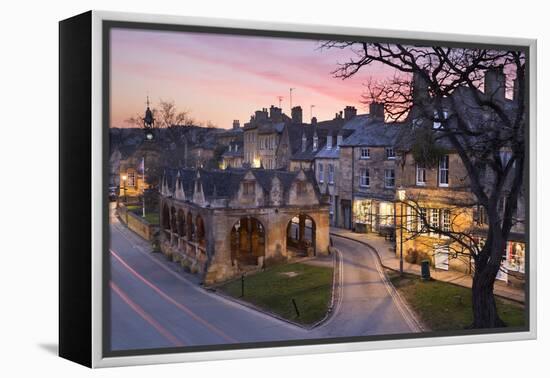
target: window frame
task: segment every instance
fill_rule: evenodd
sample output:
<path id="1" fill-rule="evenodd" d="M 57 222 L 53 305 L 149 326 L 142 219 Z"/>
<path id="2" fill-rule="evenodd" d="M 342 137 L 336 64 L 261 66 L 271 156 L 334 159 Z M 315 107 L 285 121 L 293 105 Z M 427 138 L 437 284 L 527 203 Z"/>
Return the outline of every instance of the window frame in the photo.
<path id="1" fill-rule="evenodd" d="M 370 186 L 370 173 L 368 168 L 360 168 L 359 174 L 360 172 L 359 179 L 359 186 L 362 188 L 369 188 Z M 364 175 L 362 174 L 365 173 Z"/>
<path id="2" fill-rule="evenodd" d="M 438 167 L 438 186 L 441 187 L 449 187 L 450 177 L 450 160 L 449 155 L 445 155 L 439 160 Z M 446 172 L 446 182 L 442 182 L 442 176 L 443 178 L 442 172 Z M 442 169 L 442 162 L 446 160 L 446 167 Z"/>
<path id="3" fill-rule="evenodd" d="M 386 189 L 390 189 L 395 188 L 395 182 L 396 178 L 395 173 L 395 169 L 391 169 L 391 168 L 389 169 L 384 169 L 384 186 Z M 388 178 L 389 180 L 387 173 L 389 172 L 393 172 L 392 177 L 389 179 L 393 180 L 393 185 L 388 185 Z"/>

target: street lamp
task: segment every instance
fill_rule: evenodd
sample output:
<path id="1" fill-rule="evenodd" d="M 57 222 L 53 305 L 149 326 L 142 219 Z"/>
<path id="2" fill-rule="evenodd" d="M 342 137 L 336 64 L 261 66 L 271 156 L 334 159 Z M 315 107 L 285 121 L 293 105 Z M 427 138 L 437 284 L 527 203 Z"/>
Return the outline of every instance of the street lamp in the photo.
<path id="1" fill-rule="evenodd" d="M 126 205 L 127 200 L 126 195 L 126 187 L 127 175 L 123 175 L 122 177 L 123 183 L 123 190 L 124 202 Z"/>
<path id="2" fill-rule="evenodd" d="M 404 188 L 403 187 L 399 187 L 397 191 L 397 195 L 398 199 L 400 202 L 400 273 L 402 276 L 403 272 L 403 204 L 406 199 L 406 192 Z"/>

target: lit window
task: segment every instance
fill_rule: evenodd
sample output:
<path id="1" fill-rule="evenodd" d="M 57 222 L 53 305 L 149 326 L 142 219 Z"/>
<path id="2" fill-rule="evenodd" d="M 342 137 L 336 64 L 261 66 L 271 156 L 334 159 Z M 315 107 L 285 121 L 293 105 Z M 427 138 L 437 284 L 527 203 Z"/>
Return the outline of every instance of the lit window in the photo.
<path id="1" fill-rule="evenodd" d="M 370 185 L 370 181 L 369 170 L 367 169 L 363 168 L 361 169 L 360 170 L 360 186 L 363 187 L 369 187 Z"/>
<path id="2" fill-rule="evenodd" d="M 442 231 L 446 232 L 450 232 L 451 230 L 451 218 L 450 209 L 442 209 L 442 215 L 441 213 L 442 219 Z"/>
<path id="3" fill-rule="evenodd" d="M 385 152 L 386 150 L 386 158 L 389 159 L 395 159 L 395 152 L 393 148 L 391 147 L 386 147 Z"/>
<path id="4" fill-rule="evenodd" d="M 426 183 L 426 170 L 425 166 L 418 164 L 416 166 L 416 185 L 424 186 Z"/>
<path id="5" fill-rule="evenodd" d="M 395 173 L 394 169 L 386 169 L 384 172 L 384 183 L 386 188 L 391 188 L 395 187 Z"/>
<path id="6" fill-rule="evenodd" d="M 369 159 L 370 157 L 370 149 L 368 148 L 361 148 L 361 159 Z"/>
<path id="7" fill-rule="evenodd" d="M 430 229 L 430 234 L 437 234 L 437 231 L 434 231 L 440 228 L 439 219 L 439 209 L 430 209 L 430 217 L 429 222 L 432 229 L 431 231 Z"/>
<path id="8" fill-rule="evenodd" d="M 135 182 L 135 173 L 134 171 L 130 171 L 126 173 L 128 174 L 127 175 L 126 186 L 133 187 L 134 187 L 136 183 Z"/>
<path id="9" fill-rule="evenodd" d="M 441 186 L 445 187 L 449 185 L 449 157 L 450 156 L 446 155 L 440 159 L 439 166 L 439 186 Z"/>

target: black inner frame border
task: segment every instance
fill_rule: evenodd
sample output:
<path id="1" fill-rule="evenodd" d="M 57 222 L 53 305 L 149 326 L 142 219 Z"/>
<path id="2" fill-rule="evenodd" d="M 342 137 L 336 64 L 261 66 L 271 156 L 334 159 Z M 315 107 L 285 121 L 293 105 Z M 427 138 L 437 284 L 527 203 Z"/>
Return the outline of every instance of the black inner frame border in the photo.
<path id="1" fill-rule="evenodd" d="M 357 41 L 395 43 L 430 46 L 435 45 L 463 48 L 491 48 L 524 52 L 526 63 L 526 81 L 525 93 L 527 126 L 525 130 L 526 151 L 525 160 L 526 167 L 524 180 L 526 205 L 525 226 L 526 269 L 525 274 L 525 325 L 521 327 L 513 327 L 502 329 L 469 329 L 449 331 L 433 331 L 418 333 L 341 337 L 317 339 L 255 342 L 193 346 L 120 350 L 111 350 L 110 270 L 110 260 L 109 249 L 110 241 L 108 185 L 104 185 L 102 195 L 102 225 L 103 229 L 102 252 L 102 303 L 103 307 L 102 320 L 102 357 L 115 357 L 183 353 L 300 346 L 394 340 L 493 334 L 501 334 L 530 331 L 530 284 L 530 180 L 530 101 L 530 53 L 529 46 L 500 44 L 478 43 L 400 38 L 375 37 L 341 34 L 299 32 L 279 30 L 271 30 L 171 24 L 108 20 L 102 20 L 102 139 L 103 183 L 109 183 L 109 177 L 110 83 L 111 70 L 110 51 L 111 53 L 110 35 L 111 29 L 121 29 L 151 31 L 203 33 L 209 34 L 296 39 Z"/>

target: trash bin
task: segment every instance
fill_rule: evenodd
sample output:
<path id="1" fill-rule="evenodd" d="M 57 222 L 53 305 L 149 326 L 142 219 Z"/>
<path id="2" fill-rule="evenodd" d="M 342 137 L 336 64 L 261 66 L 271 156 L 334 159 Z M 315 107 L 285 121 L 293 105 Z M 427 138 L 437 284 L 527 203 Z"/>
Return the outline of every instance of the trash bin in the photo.
<path id="1" fill-rule="evenodd" d="M 421 261 L 421 276 L 422 280 L 430 280 L 430 261 L 425 259 Z"/>

